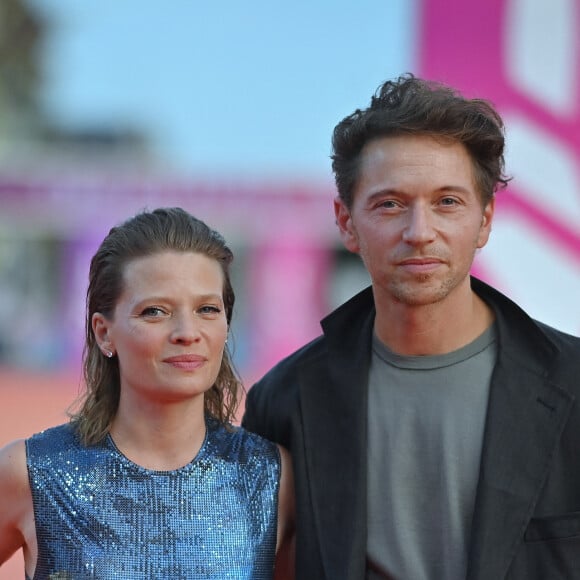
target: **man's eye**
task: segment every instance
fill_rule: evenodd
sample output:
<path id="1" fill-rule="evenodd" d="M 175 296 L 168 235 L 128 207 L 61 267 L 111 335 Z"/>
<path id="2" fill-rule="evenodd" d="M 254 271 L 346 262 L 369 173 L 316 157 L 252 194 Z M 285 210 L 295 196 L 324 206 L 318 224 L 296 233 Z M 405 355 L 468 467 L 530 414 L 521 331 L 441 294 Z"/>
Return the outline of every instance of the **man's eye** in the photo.
<path id="1" fill-rule="evenodd" d="M 454 198 L 448 197 L 441 199 L 441 204 L 447 206 L 452 206 L 457 204 L 457 200 Z"/>
<path id="2" fill-rule="evenodd" d="M 392 200 L 385 200 L 380 203 L 379 206 L 387 209 L 391 209 L 399 207 L 399 205 L 396 201 Z"/>

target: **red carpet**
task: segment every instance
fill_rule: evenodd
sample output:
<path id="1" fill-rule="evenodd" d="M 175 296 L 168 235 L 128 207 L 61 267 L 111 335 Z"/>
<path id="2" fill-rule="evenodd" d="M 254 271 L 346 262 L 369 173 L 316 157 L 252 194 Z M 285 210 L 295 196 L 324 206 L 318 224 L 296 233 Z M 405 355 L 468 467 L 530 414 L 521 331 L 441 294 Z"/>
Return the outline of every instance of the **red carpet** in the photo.
<path id="1" fill-rule="evenodd" d="M 0 369 L 0 448 L 13 439 L 26 437 L 47 427 L 67 421 L 65 410 L 74 400 L 78 393 L 79 375 L 72 373 L 43 374 L 35 373 L 26 373 Z M 24 568 L 21 553 L 19 552 L 0 568 L 0 580 L 21 580 L 24 576 Z"/>

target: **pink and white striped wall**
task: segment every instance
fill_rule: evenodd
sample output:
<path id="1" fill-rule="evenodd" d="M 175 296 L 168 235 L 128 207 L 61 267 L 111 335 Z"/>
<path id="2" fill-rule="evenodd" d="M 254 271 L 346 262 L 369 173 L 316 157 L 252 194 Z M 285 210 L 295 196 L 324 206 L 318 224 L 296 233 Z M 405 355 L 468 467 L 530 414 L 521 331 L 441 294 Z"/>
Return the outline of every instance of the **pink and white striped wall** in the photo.
<path id="1" fill-rule="evenodd" d="M 507 172 L 514 178 L 508 189 L 498 194 L 496 215 L 491 240 L 478 256 L 474 272 L 506 292 L 537 318 L 574 334 L 580 334 L 580 97 L 580 3 L 576 0 L 489 0 L 483 2 L 470 2 L 463 0 L 422 0 L 420 33 L 419 71 L 422 76 L 457 86 L 464 94 L 487 98 L 496 104 L 507 124 Z"/>

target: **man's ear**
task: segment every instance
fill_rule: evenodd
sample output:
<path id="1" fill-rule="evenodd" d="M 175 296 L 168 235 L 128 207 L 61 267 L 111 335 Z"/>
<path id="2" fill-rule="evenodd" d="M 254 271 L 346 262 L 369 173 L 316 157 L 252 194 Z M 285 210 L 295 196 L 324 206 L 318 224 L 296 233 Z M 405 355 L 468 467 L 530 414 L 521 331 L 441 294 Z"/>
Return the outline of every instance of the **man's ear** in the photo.
<path id="1" fill-rule="evenodd" d="M 477 248 L 480 249 L 484 247 L 487 243 L 491 232 L 494 213 L 495 207 L 495 196 L 488 203 L 485 207 L 483 212 L 479 235 L 478 238 Z"/>
<path id="2" fill-rule="evenodd" d="M 343 200 L 338 195 L 334 200 L 334 207 L 336 223 L 338 227 L 343 244 L 348 250 L 354 253 L 359 253 L 359 248 L 358 237 L 352 219 L 350 211 L 346 206 Z"/>

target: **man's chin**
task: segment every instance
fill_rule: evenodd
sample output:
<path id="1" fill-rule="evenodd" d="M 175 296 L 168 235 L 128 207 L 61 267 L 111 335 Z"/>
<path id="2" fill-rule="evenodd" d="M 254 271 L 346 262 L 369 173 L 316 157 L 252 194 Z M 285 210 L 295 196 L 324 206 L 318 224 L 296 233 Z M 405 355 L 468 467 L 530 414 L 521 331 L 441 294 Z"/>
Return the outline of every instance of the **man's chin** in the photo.
<path id="1" fill-rule="evenodd" d="M 444 300 L 450 293 L 452 289 L 450 285 L 443 284 L 433 280 L 429 277 L 423 277 L 425 280 L 416 280 L 411 284 L 407 283 L 393 286 L 391 288 L 391 293 L 397 302 L 410 306 L 425 306 L 435 304 Z"/>

